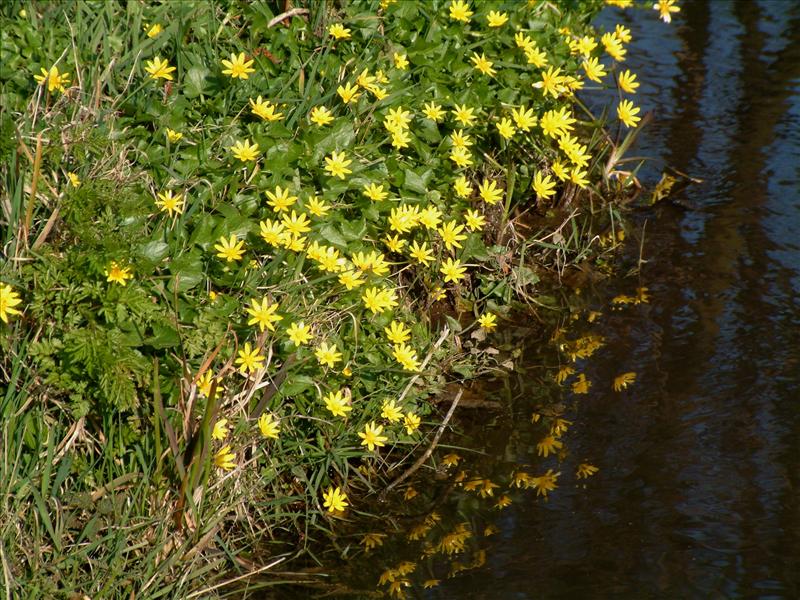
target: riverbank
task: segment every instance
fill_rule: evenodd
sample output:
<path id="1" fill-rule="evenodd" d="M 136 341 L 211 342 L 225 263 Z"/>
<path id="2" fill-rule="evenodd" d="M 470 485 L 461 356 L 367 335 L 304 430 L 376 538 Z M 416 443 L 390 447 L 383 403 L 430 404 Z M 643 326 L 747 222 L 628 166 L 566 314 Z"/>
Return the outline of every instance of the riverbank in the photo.
<path id="1" fill-rule="evenodd" d="M 3 561 L 6 586 L 36 596 L 146 597 L 203 595 L 264 572 L 297 553 L 266 556 L 264 548 L 336 535 L 338 525 L 364 508 L 360 499 L 394 480 L 397 469 L 433 443 L 446 412 L 434 402 L 448 383 L 473 379 L 490 370 L 513 370 L 513 356 L 498 361 L 492 335 L 516 311 L 557 312 L 557 282 L 607 270 L 624 231 L 616 197 L 632 195 L 634 175 L 621 170 L 621 154 L 633 139 L 641 116 L 635 104 L 636 76 L 621 66 L 631 32 L 623 26 L 599 33 L 588 24 L 600 3 L 585 3 L 571 13 L 540 1 L 506 14 L 501 5 L 391 3 L 315 4 L 274 15 L 268 6 L 199 3 L 163 6 L 11 5 L 3 9 L 2 131 L 3 147 L 2 373 L 9 385 L 3 400 Z M 617 136 L 574 95 L 616 86 L 621 99 L 609 108 L 619 120 Z"/>

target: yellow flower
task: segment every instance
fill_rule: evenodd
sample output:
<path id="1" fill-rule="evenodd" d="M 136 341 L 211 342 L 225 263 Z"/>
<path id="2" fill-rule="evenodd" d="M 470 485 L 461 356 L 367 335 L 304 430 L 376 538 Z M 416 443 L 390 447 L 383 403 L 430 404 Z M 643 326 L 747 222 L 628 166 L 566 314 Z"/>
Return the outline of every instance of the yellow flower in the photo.
<path id="1" fill-rule="evenodd" d="M 289 188 L 283 189 L 277 185 L 274 192 L 267 191 L 266 194 L 268 198 L 268 204 L 275 212 L 279 213 L 283 211 L 287 211 L 297 200 L 297 196 L 290 196 Z"/>
<path id="2" fill-rule="evenodd" d="M 534 44 L 533 46 L 525 48 L 525 52 L 527 63 L 541 69 L 547 65 L 547 56 L 545 52 L 541 50 Z"/>
<path id="3" fill-rule="evenodd" d="M 401 238 L 397 234 L 393 236 L 388 236 L 383 240 L 389 250 L 393 252 L 401 252 L 403 248 L 406 244 L 407 240 Z"/>
<path id="4" fill-rule="evenodd" d="M 523 32 L 517 32 L 514 39 L 517 47 L 524 50 L 532 47 L 536 47 L 536 43 L 529 37 Z"/>
<path id="5" fill-rule="evenodd" d="M 537 452 L 538 456 L 548 457 L 550 454 L 555 452 L 563 447 L 563 442 L 553 436 L 547 436 L 540 441 L 537 445 Z"/>
<path id="6" fill-rule="evenodd" d="M 337 349 L 335 344 L 329 345 L 323 341 L 314 353 L 320 365 L 326 365 L 331 368 L 334 368 L 336 363 L 342 361 L 342 354 Z"/>
<path id="7" fill-rule="evenodd" d="M 405 70 L 409 67 L 409 63 L 405 54 L 398 53 L 394 53 L 393 58 L 396 68 L 400 70 Z"/>
<path id="8" fill-rule="evenodd" d="M 163 27 L 159 24 L 157 22 L 148 29 L 146 34 L 148 38 L 154 38 L 163 31 Z"/>
<path id="9" fill-rule="evenodd" d="M 282 316 L 275 314 L 279 307 L 279 303 L 270 303 L 265 296 L 260 303 L 255 299 L 251 299 L 251 307 L 247 308 L 246 311 L 252 318 L 248 321 L 248 325 L 258 324 L 260 332 L 263 332 L 265 328 L 271 331 L 275 331 L 274 323 L 282 320 Z"/>
<path id="10" fill-rule="evenodd" d="M 288 212 L 283 215 L 282 220 L 284 226 L 287 231 L 294 236 L 299 236 L 304 233 L 310 231 L 310 221 L 305 213 L 301 213 L 298 215 L 293 209 L 290 216 Z"/>
<path id="11" fill-rule="evenodd" d="M 231 234 L 230 238 L 226 239 L 224 235 L 220 238 L 218 243 L 214 245 L 214 249 L 218 251 L 217 257 L 226 259 L 226 262 L 241 261 L 244 251 L 244 240 L 238 241 L 235 234 Z"/>
<path id="12" fill-rule="evenodd" d="M 565 419 L 559 417 L 554 420 L 551 426 L 550 433 L 555 436 L 558 437 L 567 431 L 572 422 Z"/>
<path id="13" fill-rule="evenodd" d="M 298 347 L 307 343 L 312 339 L 311 328 L 301 321 L 293 323 L 289 328 L 288 327 L 286 332 L 290 340 Z"/>
<path id="14" fill-rule="evenodd" d="M 372 184 L 365 185 L 363 193 L 366 196 L 370 199 L 375 202 L 385 200 L 389 194 L 383 190 L 383 185 L 378 185 L 371 183 Z"/>
<path id="15" fill-rule="evenodd" d="M 22 301 L 19 295 L 10 285 L 4 284 L 0 284 L 0 320 L 6 323 L 9 323 L 8 315 L 19 315 L 23 312 L 16 308 Z M 124 279 L 121 283 L 124 285 Z"/>
<path id="16" fill-rule="evenodd" d="M 114 261 L 112 261 L 109 268 L 104 273 L 107 277 L 107 282 L 113 282 L 125 286 L 126 284 L 126 279 L 132 279 L 133 276 L 130 272 L 129 267 L 121 267 Z"/>
<path id="17" fill-rule="evenodd" d="M 555 98 L 565 90 L 563 84 L 565 80 L 564 76 L 560 75 L 561 69 L 559 68 L 554 69 L 551 65 L 547 70 L 542 72 L 542 80 L 533 84 L 533 86 L 537 88 L 542 89 L 545 95 L 549 94 Z"/>
<path id="18" fill-rule="evenodd" d="M 653 6 L 652 8 L 659 12 L 659 17 L 666 23 L 671 23 L 671 13 L 676 13 L 681 11 L 680 7 L 676 5 L 676 0 L 658 0 Z"/>
<path id="19" fill-rule="evenodd" d="M 473 13 L 470 9 L 469 4 L 463 0 L 453 0 L 449 7 L 449 14 L 450 18 L 464 23 L 468 23 Z"/>
<path id="20" fill-rule="evenodd" d="M 423 242 L 419 245 L 417 241 L 413 241 L 409 249 L 409 254 L 424 266 L 433 261 L 434 257 L 431 249 L 427 247 L 427 243 Z"/>
<path id="21" fill-rule="evenodd" d="M 421 423 L 421 418 L 413 412 L 407 412 L 404 417 L 404 425 L 406 429 L 406 433 L 411 436 L 419 427 Z"/>
<path id="22" fill-rule="evenodd" d="M 348 83 L 344 86 L 339 86 L 336 91 L 346 105 L 357 100 L 360 94 L 359 89 L 357 85 L 352 85 Z"/>
<path id="23" fill-rule="evenodd" d="M 621 122 L 627 126 L 625 127 L 636 127 L 641 118 L 636 116 L 640 111 L 640 107 L 635 107 L 631 101 L 625 100 L 621 100 L 617 108 L 617 114 Z"/>
<path id="24" fill-rule="evenodd" d="M 498 509 L 502 509 L 510 505 L 512 502 L 511 498 L 507 495 L 504 494 L 498 499 L 494 506 Z"/>
<path id="25" fill-rule="evenodd" d="M 463 168 L 472 164 L 471 155 L 469 151 L 466 147 L 453 147 L 451 151 L 450 158 L 458 166 Z"/>
<path id="26" fill-rule="evenodd" d="M 259 223 L 261 229 L 260 234 L 266 243 L 273 246 L 277 246 L 281 245 L 285 237 L 284 226 L 282 223 L 276 220 L 267 219 Z"/>
<path id="27" fill-rule="evenodd" d="M 512 138 L 516 131 L 516 130 L 510 119 L 504 117 L 500 121 L 496 126 L 499 134 L 506 140 Z"/>
<path id="28" fill-rule="evenodd" d="M 330 206 L 325 203 L 324 200 L 320 200 L 315 194 L 307 199 L 305 204 L 308 210 L 314 215 L 318 217 L 324 217 L 330 211 Z"/>
<path id="29" fill-rule="evenodd" d="M 401 322 L 394 320 L 389 325 L 383 329 L 389 341 L 394 344 L 399 344 L 410 340 L 411 335 L 411 331 Z"/>
<path id="30" fill-rule="evenodd" d="M 327 409 L 334 416 L 346 417 L 348 412 L 352 411 L 352 407 L 348 397 L 346 398 L 341 390 L 337 390 L 336 392 L 329 392 L 323 399 Z"/>
<path id="31" fill-rule="evenodd" d="M 352 160 L 347 159 L 345 153 L 334 151 L 331 156 L 325 158 L 325 170 L 332 176 L 344 180 L 346 175 L 351 174 L 351 170 L 347 168 L 352 162 Z"/>
<path id="32" fill-rule="evenodd" d="M 554 138 L 561 136 L 573 129 L 572 125 L 577 120 L 570 116 L 567 107 L 563 107 L 557 111 L 554 109 L 546 112 L 539 121 L 539 124 L 545 134 Z"/>
<path id="33" fill-rule="evenodd" d="M 464 228 L 464 225 L 457 225 L 455 221 L 451 221 L 444 224 L 438 231 L 447 249 L 451 250 L 454 248 L 462 248 L 460 241 L 466 239 L 466 235 L 461 234 Z"/>
<path id="34" fill-rule="evenodd" d="M 449 453 L 443 457 L 442 465 L 446 467 L 453 466 L 457 466 L 462 459 L 462 457 L 456 453 Z"/>
<path id="35" fill-rule="evenodd" d="M 559 180 L 564 181 L 568 179 L 569 175 L 567 171 L 565 166 L 559 161 L 554 161 L 551 166 L 551 168 L 554 174 Z"/>
<path id="36" fill-rule="evenodd" d="M 277 121 L 283 118 L 283 113 L 276 112 L 277 106 L 272 104 L 268 101 L 264 101 L 260 95 L 259 95 L 255 101 L 251 97 L 249 100 L 252 112 L 264 120 L 271 121 L 269 122 Z"/>
<path id="37" fill-rule="evenodd" d="M 374 96 L 376 100 L 382 100 L 388 96 L 388 92 L 382 88 L 376 86 L 372 86 L 369 90 Z"/>
<path id="38" fill-rule="evenodd" d="M 225 445 L 214 455 L 214 465 L 218 468 L 226 470 L 231 470 L 235 468 L 236 464 L 235 461 L 237 456 L 231 450 L 230 445 Z"/>
<path id="39" fill-rule="evenodd" d="M 277 439 L 280 431 L 279 421 L 274 418 L 272 414 L 263 413 L 258 420 L 258 427 L 263 437 L 270 439 Z"/>
<path id="40" fill-rule="evenodd" d="M 255 72 L 255 69 L 251 68 L 254 62 L 253 60 L 246 60 L 245 54 L 242 51 L 238 56 L 234 53 L 231 54 L 230 60 L 223 59 L 220 63 L 227 68 L 222 71 L 223 74 L 228 75 L 233 79 L 238 78 L 245 79 L 249 79 L 249 74 Z"/>
<path id="41" fill-rule="evenodd" d="M 618 83 L 621 90 L 628 93 L 635 94 L 640 84 L 636 82 L 637 76 L 629 70 L 627 70 L 618 74 Z"/>
<path id="42" fill-rule="evenodd" d="M 206 398 L 210 396 L 212 385 L 214 378 L 213 372 L 211 370 L 207 370 L 197 380 L 196 384 L 199 395 Z M 215 395 L 218 396 L 224 392 L 224 388 L 221 384 L 221 379 L 216 378 L 217 385 L 215 389 Z"/>
<path id="43" fill-rule="evenodd" d="M 258 349 L 252 349 L 251 345 L 248 341 L 240 351 L 239 349 L 238 356 L 234 363 L 239 366 L 239 371 L 246 374 L 246 373 L 255 371 L 263 367 L 264 360 L 264 356 L 260 353 Z"/>
<path id="44" fill-rule="evenodd" d="M 168 212 L 169 216 L 172 217 L 174 212 L 176 214 L 182 214 L 184 207 L 184 202 L 182 194 L 178 194 L 174 196 L 172 190 L 168 190 L 165 192 L 157 194 L 156 206 L 163 212 Z"/>
<path id="45" fill-rule="evenodd" d="M 67 176 L 70 181 L 71 185 L 76 188 L 80 186 L 81 185 L 81 181 L 77 174 L 68 171 Z"/>
<path id="46" fill-rule="evenodd" d="M 531 477 L 529 481 L 529 486 L 537 489 L 537 496 L 542 495 L 546 498 L 548 492 L 554 490 L 557 486 L 557 479 L 560 475 L 560 472 L 554 474 L 551 468 L 543 475 L 539 477 Z"/>
<path id="47" fill-rule="evenodd" d="M 365 280 L 361 279 L 362 275 L 361 271 L 348 270 L 341 273 L 338 279 L 339 283 L 345 286 L 348 291 L 358 287 L 365 283 Z"/>
<path id="48" fill-rule="evenodd" d="M 372 311 L 373 316 L 397 306 L 397 297 L 394 291 L 386 288 L 380 289 L 376 287 L 366 288 L 360 300 L 364 303 L 364 307 Z"/>
<path id="49" fill-rule="evenodd" d="M 363 543 L 367 552 L 379 546 L 383 546 L 383 538 L 386 537 L 386 534 L 374 533 L 370 533 L 365 535 L 362 539 L 362 545 Z"/>
<path id="50" fill-rule="evenodd" d="M 443 111 L 441 106 L 432 101 L 424 105 L 423 114 L 429 119 L 434 121 L 438 123 L 444 118 L 445 112 Z"/>
<path id="51" fill-rule="evenodd" d="M 480 55 L 474 52 L 471 58 L 475 68 L 484 74 L 491 77 L 495 75 L 497 71 L 492 68 L 493 62 L 488 60 L 485 56 L 485 52 Z"/>
<path id="52" fill-rule="evenodd" d="M 483 314 L 480 318 L 479 316 L 478 322 L 481 328 L 489 332 L 495 329 L 497 324 L 497 318 L 495 314 L 490 312 Z"/>
<path id="53" fill-rule="evenodd" d="M 473 190 L 471 185 L 464 175 L 460 175 L 454 182 L 454 190 L 457 195 L 462 198 L 466 198 L 470 196 Z"/>
<path id="54" fill-rule="evenodd" d="M 310 112 L 309 118 L 311 122 L 312 122 L 319 126 L 323 126 L 327 125 L 332 122 L 334 118 L 331 112 L 324 106 L 319 106 L 313 108 Z"/>
<path id="55" fill-rule="evenodd" d="M 555 189 L 556 184 L 549 175 L 543 175 L 542 171 L 537 171 L 535 174 L 532 186 L 538 196 L 544 199 L 548 199 L 555 194 Z"/>
<path id="56" fill-rule="evenodd" d="M 157 79 L 161 78 L 172 81 L 173 77 L 171 73 L 177 69 L 174 67 L 170 67 L 167 60 L 162 61 L 160 57 L 156 56 L 154 60 L 147 61 L 145 71 L 150 74 L 151 79 Z"/>
<path id="57" fill-rule="evenodd" d="M 409 371 L 417 371 L 420 364 L 418 360 L 416 352 L 408 344 L 403 343 L 393 345 L 393 356 L 399 364 Z"/>
<path id="58" fill-rule="evenodd" d="M 598 83 L 601 82 L 601 78 L 607 74 L 603 65 L 599 61 L 598 57 L 592 57 L 587 59 L 582 63 L 582 67 L 586 74 L 587 78 Z"/>
<path id="59" fill-rule="evenodd" d="M 617 376 L 614 380 L 613 385 L 613 389 L 618 392 L 622 390 L 627 388 L 629 384 L 633 384 L 636 379 L 636 372 L 627 372 Z"/>
<path id="60" fill-rule="evenodd" d="M 578 394 L 587 394 L 592 384 L 591 381 L 587 381 L 585 374 L 579 374 L 577 379 L 572 385 L 572 389 L 573 393 Z"/>
<path id="61" fill-rule="evenodd" d="M 500 27 L 505 24 L 508 20 L 507 14 L 492 10 L 488 13 L 487 18 L 487 23 L 489 27 Z"/>
<path id="62" fill-rule="evenodd" d="M 494 180 L 484 180 L 479 187 L 479 195 L 487 204 L 494 205 L 503 198 L 503 190 L 499 188 Z"/>
<path id="63" fill-rule="evenodd" d="M 452 282 L 456 283 L 465 277 L 466 267 L 463 267 L 460 261 L 449 258 L 444 261 L 440 271 L 444 276 L 444 282 Z"/>
<path id="64" fill-rule="evenodd" d="M 476 117 L 474 114 L 475 109 L 466 107 L 466 105 L 456 105 L 453 111 L 451 111 L 455 118 L 457 120 L 464 126 L 471 126 Z"/>
<path id="65" fill-rule="evenodd" d="M 587 178 L 587 171 L 581 171 L 579 167 L 575 167 L 570 173 L 570 181 L 575 184 L 582 188 L 584 188 L 588 185 L 589 181 Z"/>
<path id="66" fill-rule="evenodd" d="M 632 39 L 631 33 L 629 29 L 625 28 L 622 24 L 617 24 L 615 27 L 614 36 L 622 43 L 629 43 Z"/>
<path id="67" fill-rule="evenodd" d="M 625 56 L 627 52 L 624 48 L 620 40 L 612 33 L 606 33 L 601 38 L 601 40 L 607 53 L 617 62 L 621 62 L 625 60 Z"/>
<path id="68" fill-rule="evenodd" d="M 472 231 L 480 231 L 484 226 L 486 222 L 484 216 L 480 214 L 477 210 L 468 209 L 465 215 L 465 219 L 467 227 Z"/>
<path id="69" fill-rule="evenodd" d="M 524 105 L 516 109 L 512 109 L 512 117 L 517 127 L 524 132 L 528 132 L 531 127 L 535 126 L 537 122 L 537 118 L 532 108 L 528 110 Z"/>
<path id="70" fill-rule="evenodd" d="M 63 93 L 66 91 L 65 84 L 68 84 L 70 78 L 68 73 L 59 73 L 57 66 L 52 66 L 49 71 L 41 67 L 41 75 L 34 75 L 34 79 L 40 84 L 43 85 L 46 81 L 49 93 L 57 90 Z"/>
<path id="71" fill-rule="evenodd" d="M 587 478 L 593 475 L 600 469 L 588 463 L 580 463 L 576 471 L 576 478 L 581 479 Z"/>
<path id="72" fill-rule="evenodd" d="M 378 425 L 373 421 L 366 425 L 364 431 L 358 433 L 358 436 L 362 438 L 361 446 L 367 446 L 369 451 L 373 451 L 377 447 L 383 447 L 388 439 L 386 436 L 382 436 L 383 426 Z"/>
<path id="73" fill-rule="evenodd" d="M 243 162 L 254 161 L 259 157 L 259 147 L 257 143 L 251 145 L 249 139 L 246 139 L 242 141 L 236 141 L 234 145 L 229 148 L 235 158 L 236 158 Z"/>
<path id="74" fill-rule="evenodd" d="M 346 496 L 339 487 L 334 488 L 330 486 L 327 491 L 323 494 L 324 502 L 323 506 L 331 513 L 344 511 L 349 504 Z"/>
<path id="75" fill-rule="evenodd" d="M 214 424 L 212 432 L 211 437 L 216 440 L 223 440 L 228 434 L 229 430 L 227 426 L 228 420 L 223 418 L 219 420 Z"/>
<path id="76" fill-rule="evenodd" d="M 403 416 L 401 409 L 394 400 L 386 399 L 383 404 L 382 407 L 381 417 L 387 419 L 391 423 L 393 423 L 400 420 Z"/>
<path id="77" fill-rule="evenodd" d="M 389 109 L 388 113 L 384 120 L 384 126 L 388 131 L 393 132 L 400 130 L 407 130 L 412 119 L 411 113 L 401 107 L 397 107 L 396 109 Z"/>
<path id="78" fill-rule="evenodd" d="M 596 40 L 592 37 L 587 35 L 582 37 L 577 43 L 576 46 L 578 53 L 582 55 L 585 59 L 590 57 L 592 51 L 598 46 Z"/>
<path id="79" fill-rule="evenodd" d="M 393 147 L 399 150 L 408 147 L 409 143 L 411 140 L 410 135 L 405 131 L 397 130 L 392 133 L 392 138 L 391 142 Z"/>
<path id="80" fill-rule="evenodd" d="M 180 140 L 183 136 L 182 132 L 175 131 L 171 129 L 167 128 L 166 131 L 167 138 L 169 142 L 174 143 Z"/>
<path id="81" fill-rule="evenodd" d="M 351 33 L 349 29 L 345 28 L 341 23 L 334 23 L 329 26 L 328 32 L 335 40 L 348 39 L 351 37 Z"/>

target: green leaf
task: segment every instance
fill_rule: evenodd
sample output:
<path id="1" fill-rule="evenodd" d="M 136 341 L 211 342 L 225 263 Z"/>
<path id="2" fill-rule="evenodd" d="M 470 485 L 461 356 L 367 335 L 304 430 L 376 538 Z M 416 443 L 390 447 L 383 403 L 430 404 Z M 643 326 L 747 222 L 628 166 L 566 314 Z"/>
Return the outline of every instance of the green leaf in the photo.
<path id="1" fill-rule="evenodd" d="M 346 248 L 348 242 L 336 228 L 332 223 L 327 223 L 320 231 L 320 235 L 329 243 L 342 249 Z"/>
<path id="2" fill-rule="evenodd" d="M 419 194 L 425 194 L 427 190 L 427 185 L 432 176 L 432 170 L 426 170 L 420 175 L 409 169 L 404 170 L 404 179 L 403 188 Z"/>
<path id="3" fill-rule="evenodd" d="M 445 315 L 446 320 L 451 331 L 455 333 L 458 333 L 462 331 L 462 327 L 460 323 L 454 318 L 448 315 Z"/>
<path id="4" fill-rule="evenodd" d="M 187 254 L 176 259 L 171 263 L 169 268 L 170 272 L 173 276 L 169 283 L 168 288 L 171 292 L 175 292 L 176 279 L 178 283 L 177 291 L 184 292 L 196 286 L 205 279 L 203 268 L 203 262 L 200 256 L 193 254 Z"/>
<path id="5" fill-rule="evenodd" d="M 162 324 L 155 324 L 153 328 L 153 336 L 147 339 L 145 343 L 157 349 L 160 349 L 179 346 L 180 340 L 178 333 L 173 327 Z"/>
<path id="6" fill-rule="evenodd" d="M 284 397 L 295 396 L 307 390 L 314 388 L 314 381 L 311 377 L 303 375 L 296 375 L 288 378 L 280 388 L 280 394 L 284 396 Z"/>
<path id="7" fill-rule="evenodd" d="M 167 255 L 169 251 L 169 247 L 168 244 L 162 241 L 152 241 L 139 246 L 138 253 L 140 256 L 146 259 L 155 265 L 161 262 Z"/>
<path id="8" fill-rule="evenodd" d="M 355 241 L 363 239 L 367 230 L 366 221 L 363 217 L 362 219 L 353 221 L 346 221 L 341 224 L 341 230 L 344 238 L 349 241 Z"/>
<path id="9" fill-rule="evenodd" d="M 207 94 L 206 85 L 206 78 L 210 72 L 206 67 L 200 66 L 190 67 L 184 80 L 184 84 L 183 93 L 185 97 L 191 99 L 202 95 Z"/>

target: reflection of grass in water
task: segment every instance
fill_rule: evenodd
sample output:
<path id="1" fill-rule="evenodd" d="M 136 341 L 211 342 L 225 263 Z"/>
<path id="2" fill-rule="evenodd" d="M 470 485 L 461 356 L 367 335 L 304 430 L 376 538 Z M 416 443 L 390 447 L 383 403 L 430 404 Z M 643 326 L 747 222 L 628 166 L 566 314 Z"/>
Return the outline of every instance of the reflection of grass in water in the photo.
<path id="1" fill-rule="evenodd" d="M 494 544 L 492 537 L 498 532 L 497 515 L 508 506 L 537 499 L 546 502 L 563 482 L 564 471 L 560 467 L 570 456 L 566 435 L 574 423 L 565 416 L 568 409 L 564 403 L 551 401 L 554 396 L 572 398 L 592 392 L 592 382 L 583 371 L 604 343 L 603 337 L 590 330 L 602 319 L 603 312 L 586 308 L 556 331 L 536 358 L 545 364 L 556 363 L 535 387 L 549 388 L 528 403 L 537 406 L 527 426 L 513 415 L 507 425 L 511 432 L 496 449 L 492 449 L 492 440 L 478 435 L 488 446 L 482 456 L 467 448 L 438 450 L 433 478 L 428 472 L 402 490 L 397 490 L 387 506 L 380 507 L 380 516 L 366 516 L 364 520 L 342 527 L 341 534 L 360 546 L 363 555 L 348 561 L 343 578 L 356 588 L 370 589 L 375 583 L 392 596 L 402 597 L 409 588 L 431 588 L 466 571 L 482 567 Z M 606 388 L 621 393 L 636 382 L 636 372 L 625 372 L 614 378 Z M 649 302 L 647 288 L 638 287 L 630 302 L 619 303 L 619 296 L 610 301 L 612 309 Z M 574 481 L 586 480 L 600 471 L 599 467 L 582 460 L 574 468 Z M 363 525 L 374 519 L 383 523 L 382 530 L 363 533 Z M 554 457 L 559 466 L 543 465 L 536 474 L 537 457 L 542 460 Z M 461 422 L 467 431 L 482 429 L 482 421 L 468 424 L 468 417 Z M 491 400 L 475 409 L 484 417 L 488 407 L 499 406 Z M 525 461 L 494 460 L 494 456 L 518 456 L 524 457 Z M 515 400 L 509 395 L 505 399 L 510 406 Z M 578 335 L 570 337 L 571 327 Z M 529 381 L 522 389 L 532 387 Z"/>

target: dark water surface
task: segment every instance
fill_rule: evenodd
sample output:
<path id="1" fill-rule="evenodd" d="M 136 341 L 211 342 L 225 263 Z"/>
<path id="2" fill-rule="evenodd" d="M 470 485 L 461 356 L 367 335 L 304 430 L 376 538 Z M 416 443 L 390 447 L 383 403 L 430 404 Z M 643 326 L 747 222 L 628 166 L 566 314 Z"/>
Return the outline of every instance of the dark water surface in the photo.
<path id="1" fill-rule="evenodd" d="M 577 403 L 565 442 L 574 457 L 586 457 L 601 470 L 582 487 L 566 484 L 552 492 L 549 502 L 519 501 L 505 509 L 484 566 L 464 572 L 426 593 L 426 598 L 522 599 L 527 598 L 799 598 L 800 589 L 800 3 L 776 0 L 685 2 L 671 26 L 654 24 L 651 13 L 607 9 L 598 24 L 627 23 L 634 36 L 626 63 L 643 81 L 636 101 L 657 118 L 643 133 L 634 152 L 650 156 L 705 181 L 684 191 L 678 199 L 684 208 L 668 202 L 639 217 L 638 228 L 646 222 L 641 283 L 624 280 L 603 284 L 590 300 L 600 305 L 640 284 L 649 287 L 651 303 L 604 313 L 593 330 L 606 337 L 607 346 L 586 362 L 585 373 L 596 385 Z M 620 395 L 606 383 L 625 370 L 638 373 L 637 383 Z M 644 180 L 656 181 L 662 165 L 655 161 L 642 170 Z"/>
<path id="2" fill-rule="evenodd" d="M 703 181 L 668 200 L 633 214 L 628 239 L 640 237 L 643 262 L 638 273 L 639 242 L 631 243 L 621 274 L 581 290 L 567 336 L 602 335 L 604 347 L 574 366 L 593 383 L 587 394 L 574 395 L 569 384 L 554 387 L 553 343 L 530 343 L 527 330 L 508 328 L 489 339 L 500 348 L 524 347 L 512 378 L 491 383 L 490 405 L 459 408 L 460 435 L 447 435 L 442 444 L 485 449 L 484 455 L 460 451 L 465 461 L 444 474 L 425 473 L 418 498 L 375 506 L 385 517 L 365 526 L 390 535 L 367 557 L 357 551 L 340 566 L 346 585 L 327 590 L 337 597 L 365 597 L 388 586 L 375 586 L 382 571 L 408 560 L 416 586 L 401 589 L 404 597 L 433 599 L 649 598 L 800 598 L 800 2 L 774 0 L 686 1 L 670 26 L 657 21 L 653 11 L 605 9 L 597 24 L 611 30 L 617 21 L 626 24 L 634 35 L 625 65 L 638 74 L 641 85 L 634 101 L 656 117 L 642 132 L 633 153 L 652 157 L 638 174 L 646 184 L 654 185 L 666 164 Z M 547 432 L 530 421 L 532 411 L 556 403 L 572 423 L 564 436 L 563 456 L 537 457 L 536 445 Z M 463 550 L 424 559 L 426 539 L 407 536 L 432 509 L 438 514 L 440 534 L 428 533 L 429 549 L 461 523 L 467 531 Z M 531 489 L 507 491 L 512 472 L 523 470 L 536 477 L 549 469 L 562 474 L 546 502 Z M 487 499 L 452 484 L 456 469 L 500 484 Z M 614 308 L 611 299 L 646 285 L 650 302 Z M 612 379 L 628 370 L 637 374 L 637 381 L 624 392 L 612 391 Z M 575 470 L 584 460 L 600 468 L 589 480 L 577 480 Z M 339 547 L 356 547 L 363 531 L 353 531 L 339 539 Z M 509 493 L 514 502 L 502 511 L 492 506 L 501 493 Z M 436 578 L 441 583 L 423 591 L 420 582 Z M 590 310 L 602 313 L 592 323 L 585 317 Z M 486 536 L 487 524 L 498 531 Z"/>

